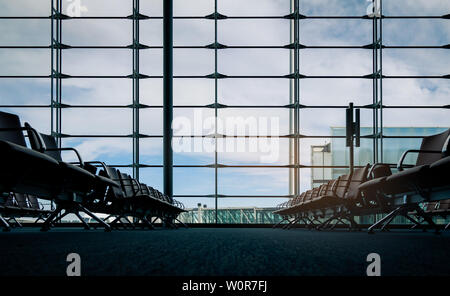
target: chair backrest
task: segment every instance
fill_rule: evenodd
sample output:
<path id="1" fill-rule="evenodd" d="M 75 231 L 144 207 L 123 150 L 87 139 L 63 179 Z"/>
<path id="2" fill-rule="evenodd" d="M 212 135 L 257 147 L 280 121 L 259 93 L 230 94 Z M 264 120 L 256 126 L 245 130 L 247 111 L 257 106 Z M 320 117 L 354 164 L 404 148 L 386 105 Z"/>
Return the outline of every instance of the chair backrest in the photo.
<path id="1" fill-rule="evenodd" d="M 45 145 L 45 149 L 57 149 L 58 147 L 55 137 L 54 137 L 50 135 L 43 134 L 39 134 L 41 137 Z M 62 159 L 61 152 L 58 150 L 44 150 L 44 153 L 49 156 L 53 158 L 58 161 L 62 161 Z"/>
<path id="2" fill-rule="evenodd" d="M 110 179 L 119 183 L 120 179 L 118 171 L 114 168 L 107 166 L 105 166 L 99 173 L 100 176 L 106 177 Z M 125 198 L 125 195 L 122 189 L 118 187 L 114 186 L 109 186 L 108 193 L 108 197 L 111 197 L 116 199 L 120 199 Z"/>
<path id="3" fill-rule="evenodd" d="M 0 140 L 8 141 L 16 144 L 22 146 L 26 147 L 26 143 L 19 117 L 17 115 L 4 112 L 0 111 Z M 2 131 L 1 129 L 9 129 Z"/>
<path id="4" fill-rule="evenodd" d="M 450 136 L 450 128 L 448 130 L 442 133 L 430 136 L 423 138 L 420 150 L 429 150 L 440 151 L 444 153 L 444 155 L 450 153 L 450 146 L 449 148 L 450 142 L 449 140 Z M 443 156 L 442 154 L 434 153 L 419 153 L 417 159 L 416 164 L 417 166 L 430 164 L 441 159 Z"/>
<path id="5" fill-rule="evenodd" d="M 305 202 L 312 199 L 312 194 L 313 194 L 312 190 L 309 190 L 305 192 L 305 195 L 303 201 Z"/>
<path id="6" fill-rule="evenodd" d="M 341 175 L 338 179 L 336 184 L 335 185 L 335 189 L 334 193 L 337 197 L 342 198 L 344 198 L 348 188 L 350 181 L 349 183 L 351 176 L 349 175 Z"/>
<path id="7" fill-rule="evenodd" d="M 325 195 L 328 187 L 328 183 L 324 183 L 326 184 L 322 184 L 319 188 L 319 192 L 318 195 L 320 196 Z"/>
<path id="8" fill-rule="evenodd" d="M 141 194 L 146 195 L 150 195 L 150 193 L 149 189 L 146 184 L 142 183 L 140 185 L 140 190 Z"/>
<path id="9" fill-rule="evenodd" d="M 304 192 L 300 194 L 296 199 L 295 204 L 299 204 L 299 203 L 303 202 L 306 195 L 306 192 Z"/>
<path id="10" fill-rule="evenodd" d="M 125 193 L 125 197 L 131 197 L 135 196 L 136 192 L 134 190 L 133 180 L 129 175 L 122 173 L 118 171 L 118 173 L 119 177 L 123 192 Z"/>
<path id="11" fill-rule="evenodd" d="M 315 187 L 317 188 L 313 188 L 312 191 L 312 198 L 318 197 L 319 195 L 319 193 L 321 189 L 320 187 Z"/>
<path id="12" fill-rule="evenodd" d="M 5 206 L 15 206 L 17 205 L 14 199 L 14 196 L 11 194 L 10 193 L 6 199 Z"/>
<path id="13" fill-rule="evenodd" d="M 359 185 L 367 181 L 367 176 L 369 169 L 370 165 L 368 164 L 364 167 L 355 169 L 351 177 L 348 187 L 346 195 L 346 198 L 351 199 L 356 199 L 360 196 Z"/>
<path id="14" fill-rule="evenodd" d="M 27 201 L 27 196 L 24 194 L 19 193 L 15 193 L 14 196 L 17 203 L 18 207 L 23 208 L 30 208 Z"/>
<path id="15" fill-rule="evenodd" d="M 326 195 L 330 196 L 334 195 L 335 187 L 337 186 L 335 186 L 337 182 L 337 180 L 330 180 L 327 185 L 327 187 L 326 191 L 324 195 Z"/>
<path id="16" fill-rule="evenodd" d="M 28 195 L 28 200 L 31 208 L 34 209 L 40 209 L 40 205 L 38 200 L 37 197 L 36 197 L 32 195 Z"/>

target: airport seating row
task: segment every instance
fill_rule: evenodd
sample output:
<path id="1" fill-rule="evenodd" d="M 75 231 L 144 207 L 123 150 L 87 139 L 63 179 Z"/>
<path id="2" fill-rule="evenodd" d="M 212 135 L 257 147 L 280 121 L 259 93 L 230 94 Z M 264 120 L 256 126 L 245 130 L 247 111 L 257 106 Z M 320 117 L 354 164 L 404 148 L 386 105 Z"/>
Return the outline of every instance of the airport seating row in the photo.
<path id="1" fill-rule="evenodd" d="M 450 212 L 448 205 L 450 197 L 450 129 L 440 134 L 424 137 L 420 149 L 414 149 L 404 152 L 397 165 L 397 172 L 393 173 L 389 164 L 379 163 L 356 168 L 348 174 L 340 176 L 336 179 L 299 195 L 280 205 L 275 212 L 283 217 L 281 222 L 288 221 L 283 227 L 288 228 L 299 222 L 303 223 L 318 230 L 335 227 L 340 223 L 348 225 L 350 229 L 360 229 L 354 217 L 376 214 L 387 214 L 369 228 L 369 233 L 373 233 L 378 226 L 384 231 L 396 216 L 402 216 L 412 222 L 415 227 L 422 226 L 425 221 L 437 230 L 440 228 L 432 220 L 433 216 L 446 217 Z M 404 164 L 407 154 L 417 153 L 417 160 L 414 166 Z"/>
<path id="2" fill-rule="evenodd" d="M 118 224 L 129 217 L 133 217 L 137 221 L 152 225 L 151 219 L 159 219 L 167 226 L 176 227 L 174 222 L 179 214 L 184 211 L 182 204 L 154 189 L 143 184 L 100 161 L 85 162 L 75 148 L 59 148 L 56 139 L 51 135 L 46 135 L 38 132 L 30 124 L 25 123 L 23 127 L 17 115 L 4 112 L 0 112 L 0 192 L 6 198 L 0 206 L 0 221 L 5 231 L 10 229 L 9 221 L 1 216 L 10 217 L 26 216 L 30 214 L 30 209 L 19 207 L 12 212 L 12 204 L 5 205 L 10 198 L 19 205 L 19 201 L 24 195 L 28 201 L 38 198 L 53 201 L 57 207 L 50 213 L 46 213 L 45 222 L 41 225 L 44 232 L 68 214 L 73 214 L 80 219 L 86 228 L 90 228 L 82 217 L 80 213 L 84 213 L 104 227 L 106 231 L 111 231 L 111 226 L 108 219 L 101 219 L 95 213 L 105 213 L 114 218 L 112 225 Z M 76 155 L 77 161 L 72 163 L 64 162 L 61 155 L 61 151 L 71 151 Z M 30 148 L 27 147 L 25 133 L 27 137 Z"/>

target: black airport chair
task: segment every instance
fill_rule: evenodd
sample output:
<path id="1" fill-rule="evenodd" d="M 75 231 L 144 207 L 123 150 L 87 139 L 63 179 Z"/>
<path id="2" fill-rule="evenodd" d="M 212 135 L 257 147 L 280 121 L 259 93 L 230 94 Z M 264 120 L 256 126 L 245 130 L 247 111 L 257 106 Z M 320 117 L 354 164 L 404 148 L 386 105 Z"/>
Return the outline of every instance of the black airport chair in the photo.
<path id="1" fill-rule="evenodd" d="M 56 196 L 61 192 L 63 187 L 60 178 L 60 167 L 57 161 L 46 155 L 33 150 L 26 147 L 25 138 L 23 132 L 27 129 L 21 126 L 19 116 L 4 112 L 0 112 L 0 161 L 2 164 L 2 170 L 0 170 L 0 192 L 5 192 L 32 193 L 42 196 Z"/>
<path id="2" fill-rule="evenodd" d="M 450 153 L 450 129 L 442 133 L 426 137 L 422 141 L 420 149 L 416 150 L 408 150 L 401 157 L 397 166 L 399 172 L 392 174 L 388 171 L 386 176 L 377 178 L 373 180 L 361 184 L 359 188 L 365 199 L 375 201 L 380 204 L 391 208 L 387 215 L 378 221 L 369 228 L 369 233 L 373 233 L 375 228 L 382 225 L 383 230 L 395 217 L 400 215 L 405 217 L 416 225 L 420 224 L 407 213 L 414 211 L 438 231 L 438 228 L 430 217 L 423 212 L 418 203 L 448 198 L 450 182 L 448 167 L 448 157 Z M 415 166 L 404 170 L 403 162 L 408 153 L 418 153 L 417 161 Z M 410 196 L 418 196 L 421 198 L 411 201 Z M 396 201 L 401 201 L 401 203 L 396 205 Z M 438 189 L 448 186 L 442 190 Z"/>

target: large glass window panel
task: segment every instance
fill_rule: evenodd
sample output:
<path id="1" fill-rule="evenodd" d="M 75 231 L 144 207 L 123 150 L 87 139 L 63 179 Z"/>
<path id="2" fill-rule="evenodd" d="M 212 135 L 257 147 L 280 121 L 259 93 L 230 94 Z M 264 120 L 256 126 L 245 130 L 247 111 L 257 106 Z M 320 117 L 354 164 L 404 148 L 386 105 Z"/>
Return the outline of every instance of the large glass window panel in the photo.
<path id="1" fill-rule="evenodd" d="M 314 76 L 362 76 L 370 74 L 373 72 L 372 57 L 372 51 L 357 49 L 359 50 L 325 49 L 305 50 L 300 51 L 300 70 L 302 74 Z"/>
<path id="2" fill-rule="evenodd" d="M 140 38 L 140 43 L 150 46 L 162 46 L 163 42 L 163 21 L 160 19 L 149 19 L 145 20 L 141 20 L 139 24 Z M 150 16 L 155 16 L 154 14 L 150 14 Z"/>
<path id="3" fill-rule="evenodd" d="M 132 79 L 106 78 L 72 78 L 63 81 L 62 98 L 63 103 L 74 105 L 89 105 L 93 106 L 98 105 L 116 105 L 125 106 L 132 103 Z"/>
<path id="4" fill-rule="evenodd" d="M 373 100 L 372 95 L 373 81 L 369 79 L 328 79 L 323 78 L 319 79 L 305 79 L 300 81 L 300 103 L 309 106 L 347 106 L 349 102 L 353 102 L 357 105 L 365 105 L 372 104 Z M 382 82 L 385 83 L 386 79 Z"/>
<path id="5" fill-rule="evenodd" d="M 163 76 L 163 49 L 150 49 L 148 50 L 141 50 L 139 54 L 140 70 L 139 68 L 140 73 L 147 75 L 154 76 Z"/>
<path id="6" fill-rule="evenodd" d="M 41 76 L 50 75 L 50 65 L 51 57 L 49 49 L 0 49 L 0 75 L 13 76 L 17 75 L 32 76 Z"/>
<path id="7" fill-rule="evenodd" d="M 383 114 L 383 126 L 387 127 L 450 127 L 450 110 L 446 109 L 384 109 Z"/>
<path id="8" fill-rule="evenodd" d="M 210 20 L 200 19 L 174 19 L 173 24 L 173 38 L 174 46 L 204 46 L 210 44 L 214 42 L 214 21 Z"/>
<path id="9" fill-rule="evenodd" d="M 282 19 L 228 19 L 220 22 L 218 28 L 218 37 L 220 43 L 231 46 L 247 45 L 258 46 L 270 45 L 277 46 L 281 46 L 289 44 L 289 21 Z"/>
<path id="10" fill-rule="evenodd" d="M 146 15 L 153 17 L 162 17 L 163 15 L 163 1 L 165 0 L 153 0 L 151 1 L 140 1 L 140 13 Z"/>
<path id="11" fill-rule="evenodd" d="M 132 1 L 114 0 L 80 0 L 81 5 L 80 9 L 72 3 L 68 1 L 62 1 L 63 6 L 62 10 L 65 14 L 77 16 L 78 12 L 80 16 L 119 16 L 124 17 L 132 14 Z"/>
<path id="12" fill-rule="evenodd" d="M 219 102 L 226 105 L 263 105 L 267 106 L 280 105 L 285 105 L 289 104 L 289 86 L 290 82 L 289 79 L 284 79 L 280 78 L 274 79 L 236 79 L 223 79 L 218 82 L 218 90 Z"/>
<path id="13" fill-rule="evenodd" d="M 177 167 L 173 169 L 174 175 L 174 195 L 199 195 L 214 194 L 214 169 L 208 168 L 183 168 Z"/>
<path id="14" fill-rule="evenodd" d="M 426 45 L 430 46 L 435 45 L 439 46 L 449 44 L 449 38 L 448 21 L 441 19 L 387 19 L 383 21 L 383 43 L 386 45 L 401 45 L 405 46 L 410 45 Z"/>
<path id="15" fill-rule="evenodd" d="M 367 9 L 370 3 L 369 1 L 351 0 L 344 1 L 336 0 L 329 0 L 321 1 L 309 0 L 304 1 L 300 1 L 300 13 L 310 16 L 361 16 L 367 14 Z"/>
<path id="16" fill-rule="evenodd" d="M 232 135 L 285 135 L 289 134 L 289 109 L 225 109 L 220 109 L 218 113 L 218 118 L 219 122 L 217 128 L 218 132 L 224 134 L 231 136 Z"/>
<path id="17" fill-rule="evenodd" d="M 174 10 L 174 16 L 204 16 L 213 13 L 214 9 L 214 1 L 208 0 L 195 0 L 195 5 L 192 1 L 178 0 L 173 0 Z"/>
<path id="18" fill-rule="evenodd" d="M 289 51 L 281 49 L 225 49 L 227 50 L 220 51 L 218 57 L 218 68 L 220 73 L 231 76 L 281 76 L 289 74 Z"/>
<path id="19" fill-rule="evenodd" d="M 63 63 L 63 73 L 66 74 L 76 76 L 126 76 L 132 74 L 132 51 L 128 49 L 108 49 L 110 50 L 103 49 L 99 50 L 99 49 L 94 50 L 90 49 L 73 49 L 64 51 L 62 59 Z"/>
<path id="20" fill-rule="evenodd" d="M 218 0 L 219 11 L 223 14 L 230 16 L 282 16 L 286 15 L 290 13 L 290 1 L 284 1 L 262 0 L 248 0 L 244 1 L 238 0 Z"/>
<path id="21" fill-rule="evenodd" d="M 127 46 L 132 44 L 132 22 L 129 20 L 113 19 L 115 20 L 95 19 L 73 19 L 63 24 L 63 35 L 62 42 L 67 45 L 78 46 Z M 111 54 L 105 54 L 108 56 Z"/>
<path id="22" fill-rule="evenodd" d="M 163 106 L 163 79 L 143 79 L 139 81 L 140 85 L 140 104 L 146 104 L 152 106 Z"/>
<path id="23" fill-rule="evenodd" d="M 139 109 L 139 120 L 140 118 L 139 126 L 141 134 L 152 135 L 163 135 L 163 114 L 161 108 L 148 108 L 144 109 Z"/>
<path id="24" fill-rule="evenodd" d="M 163 168 L 141 168 L 140 171 L 140 181 L 145 184 L 154 188 L 162 192 L 163 192 Z"/>
<path id="25" fill-rule="evenodd" d="M 448 12 L 449 8 L 449 3 L 446 1 L 438 0 L 416 1 L 412 2 L 408 0 L 383 0 L 383 15 L 401 15 L 406 16 L 410 15 L 414 16 L 431 15 L 429 16 L 436 15 L 440 16 Z"/>
<path id="26" fill-rule="evenodd" d="M 218 139 L 218 162 L 222 164 L 237 165 L 289 165 L 289 139 L 273 137 L 275 138 L 232 138 Z"/>
<path id="27" fill-rule="evenodd" d="M 0 45 L 13 46 L 50 46 L 50 20 L 32 19 L 11 19 L 7 20 L 3 19 L 0 22 L 0 35 L 2 36 L 0 39 Z M 26 34 L 26 38 L 24 38 L 24 34 Z"/>
<path id="28" fill-rule="evenodd" d="M 130 135 L 132 132 L 132 109 L 90 109 L 78 109 L 80 108 L 72 109 L 62 109 L 62 131 L 64 134 L 83 135 Z"/>
<path id="29" fill-rule="evenodd" d="M 172 126 L 173 128 L 173 134 L 177 136 L 191 136 L 189 135 L 201 136 L 212 135 L 215 131 L 215 123 L 214 110 L 210 109 L 200 108 L 175 108 L 173 114 L 173 118 L 174 118 Z"/>
<path id="30" fill-rule="evenodd" d="M 344 108 L 338 109 L 325 108 L 323 109 L 302 109 L 300 112 L 300 133 L 305 135 L 312 136 L 324 136 L 331 135 L 334 127 L 345 127 L 346 112 Z M 365 126 L 370 127 L 373 125 L 373 111 L 369 109 L 361 109 L 361 126 Z"/>
<path id="31" fill-rule="evenodd" d="M 194 106 L 205 105 L 214 103 L 214 93 L 215 81 L 212 79 L 201 79 L 195 78 L 191 79 L 187 78 L 181 79 L 174 79 L 173 84 L 174 98 L 173 96 L 174 106 L 187 105 Z"/>
<path id="32" fill-rule="evenodd" d="M 139 141 L 140 164 L 153 165 L 163 165 L 163 142 L 162 138 L 141 138 Z"/>
<path id="33" fill-rule="evenodd" d="M 420 76 L 434 76 L 447 75 L 449 71 L 450 60 L 450 56 L 447 49 L 387 49 L 383 51 L 383 74 L 389 76 L 389 75 Z"/>
<path id="34" fill-rule="evenodd" d="M 213 138 L 192 137 L 186 136 L 188 137 L 174 137 L 172 146 L 174 154 L 173 155 L 173 161 L 175 165 L 209 165 L 214 164 L 215 160 L 215 139 Z"/>
<path id="35" fill-rule="evenodd" d="M 301 22 L 301 26 L 300 43 L 305 45 L 314 46 L 312 45 L 323 46 L 342 46 L 346 45 L 348 46 L 352 45 L 359 46 L 370 44 L 372 43 L 372 21 L 368 20 L 356 20 L 340 19 L 336 20 L 330 19 L 306 19 Z"/>
<path id="36" fill-rule="evenodd" d="M 79 152 L 84 162 L 85 161 L 102 161 L 109 165 L 128 165 L 132 164 L 132 140 L 128 138 L 84 138 L 62 138 L 62 147 L 73 147 Z M 76 157 L 72 152 L 68 151 L 69 152 L 64 152 L 63 157 L 65 161 L 77 161 Z M 124 168 L 120 168 L 121 171 Z"/>
<path id="37" fill-rule="evenodd" d="M 42 16 L 48 17 L 51 13 L 51 2 L 48 0 L 16 0 L 12 1 L 0 1 L 0 16 Z"/>
<path id="38" fill-rule="evenodd" d="M 289 170 L 282 168 L 267 168 L 263 169 L 247 168 L 225 168 L 219 170 L 218 176 L 219 178 L 219 193 L 227 195 L 287 195 L 288 193 Z M 256 200 L 252 200 L 253 204 L 257 201 Z"/>
<path id="39" fill-rule="evenodd" d="M 0 79 L 0 96 L 1 100 L 0 105 L 50 105 L 50 96 L 51 92 L 50 87 L 50 79 Z"/>
<path id="40" fill-rule="evenodd" d="M 174 76 L 205 76 L 214 73 L 214 51 L 210 49 L 174 49 Z"/>
<path id="41" fill-rule="evenodd" d="M 404 105 L 411 106 L 441 106 L 448 105 L 448 98 L 450 94 L 450 85 L 447 80 L 443 79 L 383 79 L 383 104 L 393 106 L 400 106 Z"/>

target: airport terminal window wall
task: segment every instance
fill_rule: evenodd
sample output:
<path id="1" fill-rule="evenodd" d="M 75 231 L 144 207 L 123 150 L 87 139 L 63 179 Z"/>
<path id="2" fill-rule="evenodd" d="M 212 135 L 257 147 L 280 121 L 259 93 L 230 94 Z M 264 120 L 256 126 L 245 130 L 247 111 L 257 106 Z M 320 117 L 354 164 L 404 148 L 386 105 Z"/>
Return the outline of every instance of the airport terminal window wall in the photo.
<path id="1" fill-rule="evenodd" d="M 176 147 L 174 154 L 174 196 L 198 213 L 197 204 L 206 205 L 212 212 L 203 222 L 241 221 L 243 216 L 223 220 L 215 215 L 215 208 L 247 208 L 247 215 L 263 216 L 255 222 L 267 222 L 274 217 L 256 214 L 251 208 L 270 208 L 314 186 L 314 170 L 328 168 L 340 173 L 348 169 L 349 162 L 345 152 L 345 142 L 339 129 L 345 125 L 345 109 L 351 101 L 361 110 L 363 131 L 362 146 L 357 151 L 356 165 L 386 161 L 438 129 L 450 126 L 449 105 L 449 3 L 443 0 L 420 1 L 394 0 L 371 1 L 361 0 L 341 1 L 283 0 L 174 0 L 174 120 L 181 125 L 174 128 Z M 86 160 L 100 159 L 132 175 L 162 191 L 163 83 L 163 39 L 162 0 L 0 0 L 0 60 L 0 108 L 17 114 L 41 131 L 57 136 L 62 146 L 76 147 Z M 331 163 L 315 163 L 312 148 L 329 144 L 336 153 Z M 226 129 L 226 123 L 240 121 L 235 129 Z"/>

